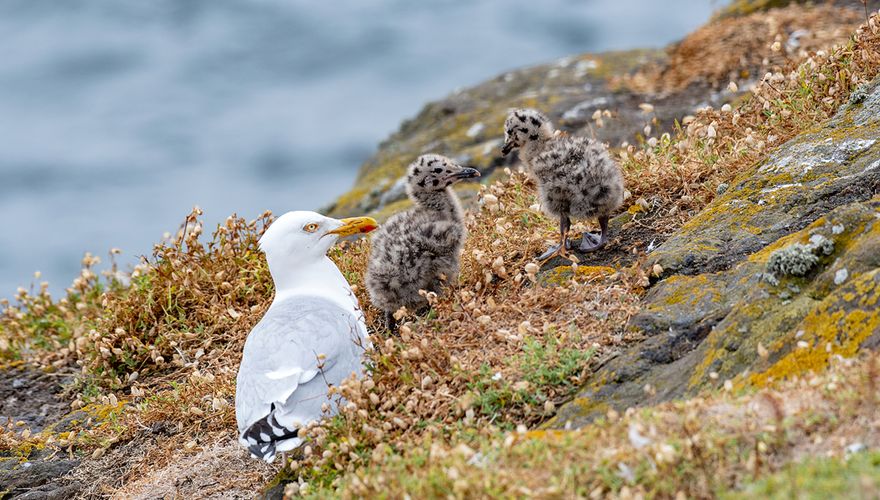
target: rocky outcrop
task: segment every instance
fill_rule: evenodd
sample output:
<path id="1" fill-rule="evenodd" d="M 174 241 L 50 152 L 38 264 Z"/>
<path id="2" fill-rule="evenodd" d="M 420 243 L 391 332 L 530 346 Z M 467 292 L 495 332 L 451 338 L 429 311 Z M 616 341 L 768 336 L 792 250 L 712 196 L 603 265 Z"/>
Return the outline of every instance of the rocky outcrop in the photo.
<path id="1" fill-rule="evenodd" d="M 653 131 L 670 129 L 676 121 L 707 105 L 719 105 L 732 96 L 728 91 L 717 92 L 704 85 L 695 85 L 681 91 L 652 95 L 632 91 L 619 84 L 619 80 L 648 64 L 659 64 L 667 57 L 665 52 L 657 50 L 636 50 L 600 54 L 587 54 L 564 58 L 553 63 L 509 72 L 479 85 L 459 92 L 425 106 L 417 116 L 403 123 L 399 130 L 380 145 L 377 153 L 362 166 L 354 188 L 324 210 L 335 216 L 368 213 L 382 217 L 403 209 L 407 202 L 401 178 L 408 164 L 420 154 L 432 152 L 449 156 L 461 163 L 481 169 L 485 177 L 497 167 L 513 163 L 514 157 L 503 158 L 500 152 L 503 133 L 502 125 L 511 107 L 536 107 L 545 112 L 561 130 L 575 134 L 593 136 L 616 147 L 623 142 L 636 143 L 647 125 L 652 125 Z M 613 118 L 603 117 L 601 128 L 593 118 L 594 113 L 614 109 Z M 648 101 L 654 106 L 649 114 L 638 106 Z M 464 187 L 465 202 L 474 188 Z"/>
<path id="2" fill-rule="evenodd" d="M 880 107 L 880 82 L 861 92 L 822 127 L 804 134 L 780 146 L 766 161 L 739 176 L 727 191 L 648 256 L 663 267 L 662 279 L 646 295 L 641 312 L 632 318 L 627 328 L 643 333 L 646 339 L 622 352 L 599 368 L 573 402 L 562 408 L 550 426 L 580 426 L 611 407 L 624 408 L 684 397 L 712 387 L 757 385 L 824 367 L 834 356 L 853 356 L 860 348 L 880 346 Z M 789 265 L 767 265 L 770 260 L 789 260 Z"/>
<path id="3" fill-rule="evenodd" d="M 50 427 L 55 432 L 69 431 L 70 421 L 62 417 L 69 411 L 70 403 L 61 397 L 63 383 L 69 382 L 70 376 L 59 373 L 48 373 L 16 362 L 0 368 L 0 425 L 8 421 L 22 424 L 13 426 L 36 433 Z M 79 459 L 68 459 L 46 449 L 26 446 L 17 450 L 0 450 L 0 498 L 33 499 L 60 499 L 71 498 L 82 488 L 78 482 L 67 480 L 66 476 L 81 463 Z"/>

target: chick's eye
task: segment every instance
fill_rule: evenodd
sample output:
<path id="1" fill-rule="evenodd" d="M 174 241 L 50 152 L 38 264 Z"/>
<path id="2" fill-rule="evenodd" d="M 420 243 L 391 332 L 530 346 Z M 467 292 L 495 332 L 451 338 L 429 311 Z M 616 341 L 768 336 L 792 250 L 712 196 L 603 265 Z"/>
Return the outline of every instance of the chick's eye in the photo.
<path id="1" fill-rule="evenodd" d="M 309 223 L 302 228 L 306 232 L 311 233 L 316 232 L 319 226 L 317 223 Z"/>

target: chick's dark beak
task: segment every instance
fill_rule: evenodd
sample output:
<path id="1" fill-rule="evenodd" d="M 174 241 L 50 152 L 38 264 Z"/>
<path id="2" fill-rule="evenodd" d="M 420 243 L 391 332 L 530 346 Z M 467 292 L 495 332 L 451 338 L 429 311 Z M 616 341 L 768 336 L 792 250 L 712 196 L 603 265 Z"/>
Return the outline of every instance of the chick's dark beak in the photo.
<path id="1" fill-rule="evenodd" d="M 515 147 L 515 145 L 511 142 L 507 142 L 503 146 L 501 151 L 503 156 L 507 156 Z"/>
<path id="2" fill-rule="evenodd" d="M 447 177 L 447 180 L 451 180 L 458 181 L 465 179 L 480 177 L 481 175 L 479 171 L 473 168 L 464 168 L 456 173 L 452 174 Z"/>

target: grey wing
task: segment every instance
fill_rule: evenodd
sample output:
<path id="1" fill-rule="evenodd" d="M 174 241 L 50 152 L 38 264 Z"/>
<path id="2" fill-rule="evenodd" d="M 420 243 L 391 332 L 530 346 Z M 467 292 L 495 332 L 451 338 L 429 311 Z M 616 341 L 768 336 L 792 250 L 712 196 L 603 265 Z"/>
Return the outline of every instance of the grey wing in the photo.
<path id="1" fill-rule="evenodd" d="M 243 443 L 247 441 L 244 433 L 251 427 L 258 427 L 255 439 L 262 442 L 294 436 L 297 428 L 322 417 L 321 405 L 326 402 L 329 385 L 337 385 L 352 373 L 361 374 L 365 341 L 365 329 L 359 318 L 328 300 L 314 297 L 294 297 L 273 305 L 248 336 L 237 378 L 236 397 L 236 416 Z"/>

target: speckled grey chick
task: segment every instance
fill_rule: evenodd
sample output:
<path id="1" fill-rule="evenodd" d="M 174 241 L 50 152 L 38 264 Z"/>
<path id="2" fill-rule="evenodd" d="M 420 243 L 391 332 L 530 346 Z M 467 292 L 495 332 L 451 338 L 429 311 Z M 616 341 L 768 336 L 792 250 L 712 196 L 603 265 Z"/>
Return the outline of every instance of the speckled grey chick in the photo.
<path id="1" fill-rule="evenodd" d="M 601 228 L 600 235 L 585 233 L 579 247 L 583 253 L 600 249 L 606 244 L 608 237 L 608 221 L 611 215 L 623 202 L 624 190 L 623 179 L 618 165 L 611 157 L 603 144 L 587 138 L 571 137 L 556 132 L 546 115 L 532 109 L 517 109 L 510 113 L 505 123 L 505 141 L 502 152 L 505 156 L 518 147 L 520 159 L 537 181 L 541 205 L 546 214 L 560 220 L 561 243 L 547 250 L 539 259 L 544 260 L 558 254 L 564 255 L 568 244 L 568 233 L 571 223 L 570 218 L 597 218 Z"/>
<path id="2" fill-rule="evenodd" d="M 481 176 L 477 170 L 460 166 L 445 156 L 430 154 L 420 157 L 408 167 L 406 190 L 414 205 L 411 209 L 393 216 L 374 233 L 366 278 L 366 284 L 372 303 L 384 312 L 387 326 L 393 332 L 396 328 L 393 313 L 403 306 L 415 311 L 427 305 L 426 299 L 419 294 L 420 290 L 439 292 L 445 281 L 455 279 L 459 271 L 459 258 L 466 234 L 461 206 L 451 186 L 461 180 Z"/>

